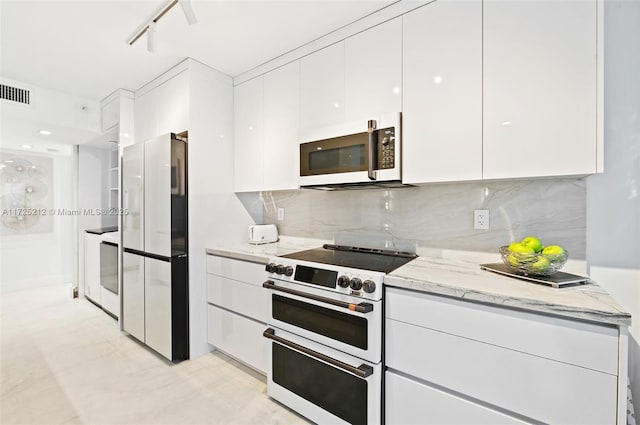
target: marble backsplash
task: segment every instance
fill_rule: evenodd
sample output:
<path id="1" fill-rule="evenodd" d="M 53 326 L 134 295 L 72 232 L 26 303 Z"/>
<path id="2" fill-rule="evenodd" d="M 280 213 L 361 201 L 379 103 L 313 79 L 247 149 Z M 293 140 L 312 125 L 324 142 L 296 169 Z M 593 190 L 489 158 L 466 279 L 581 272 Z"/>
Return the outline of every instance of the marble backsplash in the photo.
<path id="1" fill-rule="evenodd" d="M 309 190 L 266 192 L 261 195 L 264 203 L 263 220 L 265 224 L 276 224 L 281 235 L 334 240 L 338 243 L 403 250 L 415 250 L 415 247 L 486 252 L 495 252 L 499 246 L 529 235 L 536 235 L 546 244 L 557 244 L 567 249 L 572 259 L 584 259 L 586 250 L 586 184 L 584 178 L 547 179 L 453 183 L 404 188 L 329 192 Z M 473 209 L 488 209 L 490 213 L 490 230 L 473 230 Z M 277 208 L 285 208 L 285 220 L 277 220 Z"/>

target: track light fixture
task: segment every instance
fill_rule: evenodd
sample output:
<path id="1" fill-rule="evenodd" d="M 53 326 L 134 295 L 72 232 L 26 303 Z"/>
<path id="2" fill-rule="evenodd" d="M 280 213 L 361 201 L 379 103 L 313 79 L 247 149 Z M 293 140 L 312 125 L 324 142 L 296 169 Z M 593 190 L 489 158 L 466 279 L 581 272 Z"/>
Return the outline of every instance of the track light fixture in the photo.
<path id="1" fill-rule="evenodd" d="M 150 52 L 155 52 L 157 47 L 156 32 L 156 23 L 172 8 L 179 3 L 190 26 L 198 22 L 190 1 L 191 0 L 170 0 L 164 5 L 158 11 L 148 23 L 142 25 L 127 41 L 128 45 L 132 45 L 146 33 L 147 35 L 147 50 Z"/>

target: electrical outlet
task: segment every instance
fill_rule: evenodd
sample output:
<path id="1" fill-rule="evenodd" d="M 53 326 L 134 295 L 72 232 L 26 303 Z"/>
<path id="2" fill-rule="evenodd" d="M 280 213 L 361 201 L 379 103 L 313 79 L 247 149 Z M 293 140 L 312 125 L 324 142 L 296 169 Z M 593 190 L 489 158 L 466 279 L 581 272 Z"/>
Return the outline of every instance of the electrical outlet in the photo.
<path id="1" fill-rule="evenodd" d="M 285 216 L 285 212 L 284 208 L 277 208 L 277 220 L 282 221 L 283 221 Z"/>
<path id="2" fill-rule="evenodd" d="M 474 229 L 487 230 L 489 229 L 489 210 L 474 210 Z"/>

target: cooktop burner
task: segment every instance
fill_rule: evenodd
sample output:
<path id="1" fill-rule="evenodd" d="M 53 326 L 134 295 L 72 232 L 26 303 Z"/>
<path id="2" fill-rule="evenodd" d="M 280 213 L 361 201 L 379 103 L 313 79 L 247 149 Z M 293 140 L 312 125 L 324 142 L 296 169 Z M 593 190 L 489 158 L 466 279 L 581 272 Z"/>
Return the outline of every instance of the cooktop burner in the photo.
<path id="1" fill-rule="evenodd" d="M 363 248 L 334 245 L 325 244 L 322 248 L 311 249 L 280 256 L 282 257 L 297 260 L 313 262 L 378 272 L 389 273 L 414 259 L 417 255 L 410 253 Z"/>

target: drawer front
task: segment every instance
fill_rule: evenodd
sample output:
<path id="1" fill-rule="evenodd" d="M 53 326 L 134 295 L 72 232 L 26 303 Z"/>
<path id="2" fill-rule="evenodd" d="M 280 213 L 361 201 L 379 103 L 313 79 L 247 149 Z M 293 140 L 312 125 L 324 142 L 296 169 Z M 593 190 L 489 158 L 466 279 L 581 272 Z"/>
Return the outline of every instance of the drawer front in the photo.
<path id="1" fill-rule="evenodd" d="M 212 305 L 208 305 L 208 342 L 220 350 L 266 375 L 269 343 L 267 339 L 262 336 L 267 325 L 235 314 Z"/>
<path id="2" fill-rule="evenodd" d="M 386 425 L 426 425 L 430 424 L 445 425 L 466 425 L 470 424 L 481 425 L 524 424 L 525 422 L 464 399 L 388 371 L 385 374 L 385 409 Z"/>
<path id="3" fill-rule="evenodd" d="M 617 375 L 618 365 L 618 328 L 604 326 L 490 306 L 393 288 L 386 288 L 386 317 L 428 328 L 563 362 Z"/>
<path id="4" fill-rule="evenodd" d="M 262 287 L 238 281 L 215 275 L 207 274 L 207 301 L 217 306 L 222 307 L 247 316 L 261 322 L 267 322 L 268 300 L 268 291 Z"/>
<path id="5" fill-rule="evenodd" d="M 207 255 L 207 273 L 216 275 L 260 286 L 266 280 L 267 276 L 265 269 L 265 265 L 210 255 Z"/>
<path id="6" fill-rule="evenodd" d="M 603 424 L 616 422 L 617 381 L 616 376 L 520 352 L 393 320 L 386 318 L 386 362 L 388 367 L 481 401 L 536 420 L 548 423 L 579 424 Z"/>

